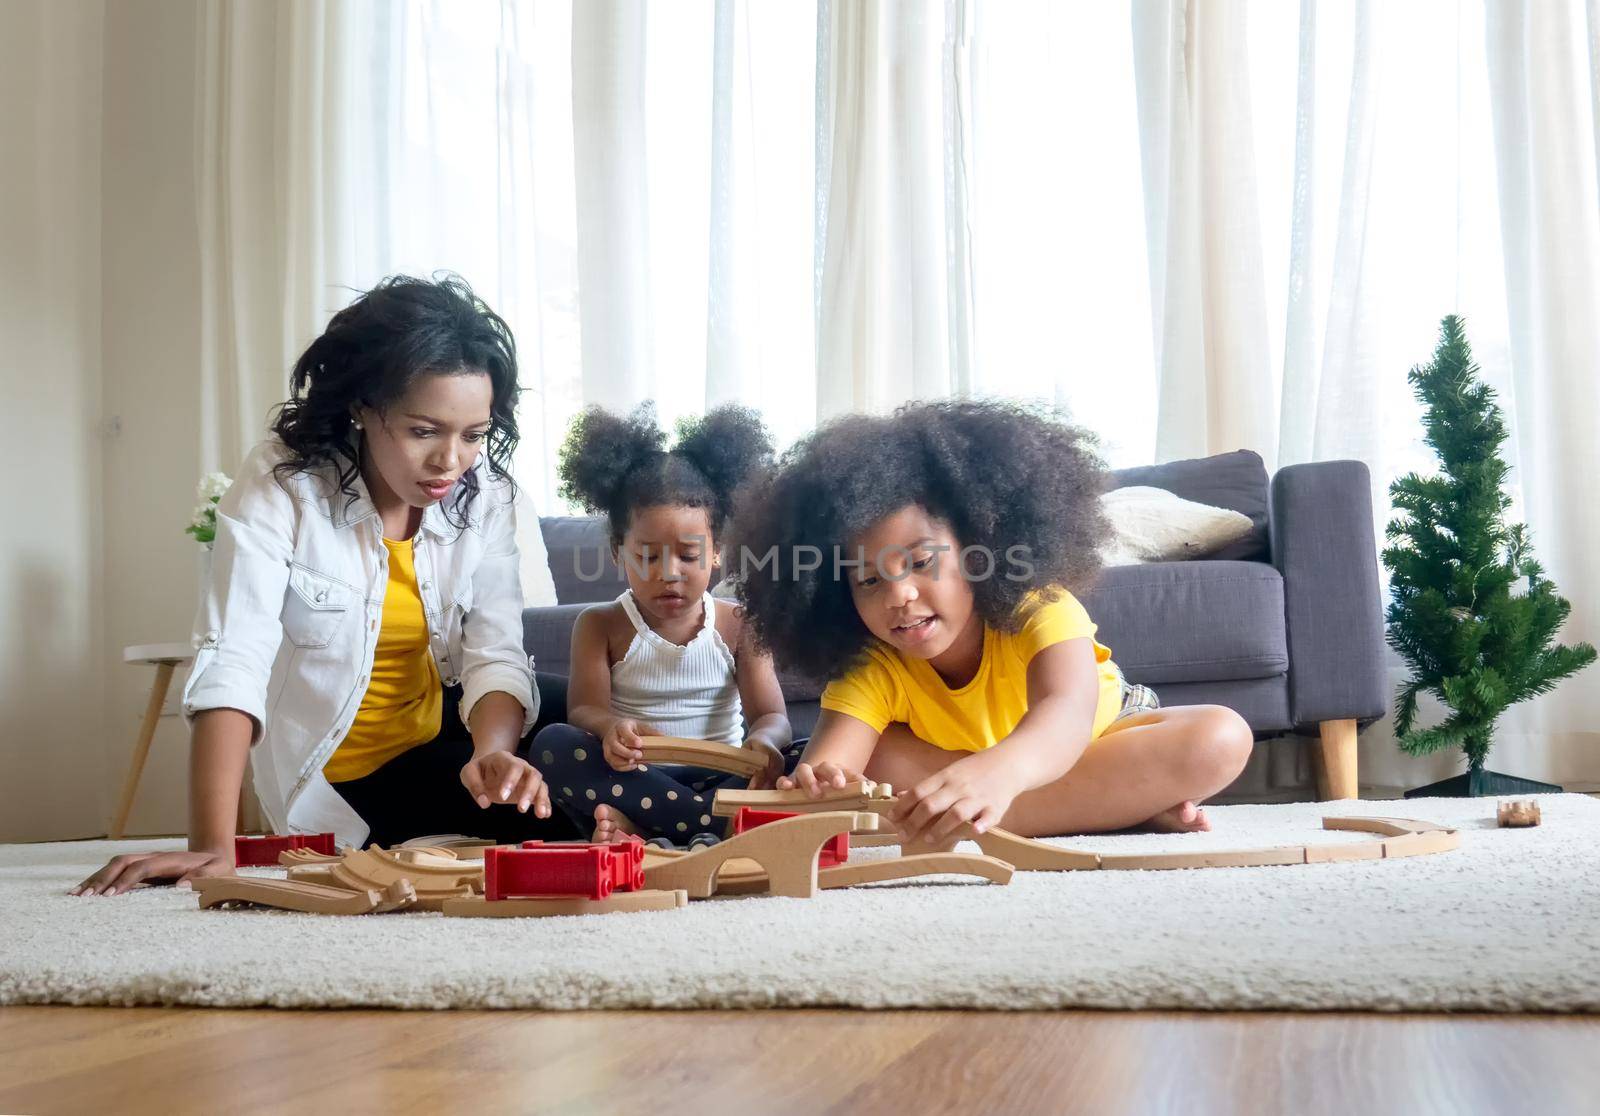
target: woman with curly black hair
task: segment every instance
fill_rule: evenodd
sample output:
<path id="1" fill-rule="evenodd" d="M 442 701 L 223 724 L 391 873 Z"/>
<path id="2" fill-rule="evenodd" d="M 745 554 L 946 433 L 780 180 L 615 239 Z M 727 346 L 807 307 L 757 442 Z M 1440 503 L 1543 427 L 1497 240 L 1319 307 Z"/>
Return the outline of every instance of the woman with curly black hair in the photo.
<path id="1" fill-rule="evenodd" d="M 234 870 L 234 828 L 241 779 L 249 755 L 257 796 L 275 833 L 332 831 L 340 845 L 393 844 L 425 833 L 466 832 L 502 841 L 576 835 L 552 809 L 541 773 L 517 753 L 521 742 L 542 708 L 522 642 L 515 492 L 507 467 L 516 442 L 517 362 L 511 330 L 459 277 L 425 280 L 400 276 L 385 281 L 336 314 L 294 366 L 291 396 L 277 414 L 272 437 L 251 451 L 217 508 L 217 535 L 196 624 L 196 656 L 182 703 L 192 727 L 189 851 L 118 858 L 77 888 L 82 894 L 115 894 L 144 881 L 227 874 Z M 560 720 L 564 695 L 554 687 L 551 713 Z"/>
<path id="2" fill-rule="evenodd" d="M 607 518 L 614 557 L 624 570 L 629 587 L 614 601 L 585 609 L 572 635 L 569 724 L 549 726 L 537 735 L 532 749 L 550 779 L 555 800 L 577 824 L 593 823 L 595 841 L 614 841 L 630 833 L 673 844 L 715 842 L 710 800 L 716 789 L 747 785 L 723 773 L 680 765 L 641 765 L 640 737 L 657 735 L 712 741 L 758 750 L 768 766 L 752 785 L 767 787 L 799 758 L 770 656 L 754 648 L 741 613 L 708 593 L 712 573 L 722 567 L 720 543 L 735 489 L 772 460 L 771 439 L 755 411 L 729 405 L 681 423 L 671 451 L 649 403 L 625 418 L 595 407 L 576 417 L 559 459 L 564 495 Z"/>
<path id="3" fill-rule="evenodd" d="M 784 665 L 828 681 L 817 726 L 796 772 L 777 783 L 813 793 L 861 775 L 902 789 L 891 815 L 907 843 L 947 844 L 969 822 L 980 832 L 996 824 L 1032 836 L 1147 826 L 1174 831 L 1209 828 L 1196 804 L 1229 784 L 1248 758 L 1252 734 L 1239 714 L 1217 705 L 1160 709 L 1145 686 L 1129 686 L 1073 593 L 1098 571 L 1097 545 L 1108 530 L 1098 507 L 1104 472 L 1085 435 L 1045 413 L 1007 402 L 962 400 L 907 406 L 890 417 L 847 416 L 819 430 L 788 452 L 777 473 L 742 499 L 732 538 L 740 552 L 740 595 L 758 639 Z"/>

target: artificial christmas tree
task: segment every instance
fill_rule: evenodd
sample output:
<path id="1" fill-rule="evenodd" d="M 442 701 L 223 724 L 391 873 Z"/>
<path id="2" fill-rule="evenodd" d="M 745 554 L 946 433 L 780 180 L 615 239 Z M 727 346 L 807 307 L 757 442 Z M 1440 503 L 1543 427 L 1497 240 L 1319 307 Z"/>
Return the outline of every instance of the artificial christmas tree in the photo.
<path id="1" fill-rule="evenodd" d="M 1466 774 L 1407 792 L 1407 797 L 1523 793 L 1561 788 L 1484 769 L 1498 716 L 1510 706 L 1546 691 L 1596 659 L 1595 648 L 1584 642 L 1565 647 L 1552 641 L 1571 609 L 1533 558 L 1525 524 L 1507 525 L 1503 516 L 1510 503 L 1502 488 L 1508 468 L 1498 453 L 1507 433 L 1491 388 L 1479 381 L 1461 319 L 1445 317 L 1432 363 L 1412 369 L 1407 377 L 1425 407 L 1426 440 L 1438 457 L 1442 471 L 1428 478 L 1411 472 L 1389 487 L 1396 515 L 1388 526 L 1383 561 L 1391 576 L 1391 601 L 1387 610 L 1388 641 L 1411 667 L 1412 677 L 1398 693 L 1395 727 L 1400 747 L 1414 755 L 1460 746 L 1470 765 Z M 1434 693 L 1448 708 L 1446 719 L 1431 728 L 1414 728 L 1419 693 Z"/>

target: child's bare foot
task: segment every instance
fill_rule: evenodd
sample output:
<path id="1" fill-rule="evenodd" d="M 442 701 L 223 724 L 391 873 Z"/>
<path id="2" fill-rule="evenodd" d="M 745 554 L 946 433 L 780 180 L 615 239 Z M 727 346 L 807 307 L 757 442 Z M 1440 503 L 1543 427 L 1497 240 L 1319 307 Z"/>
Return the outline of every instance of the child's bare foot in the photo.
<path id="1" fill-rule="evenodd" d="M 627 837 L 638 832 L 629 819 L 612 806 L 602 804 L 595 807 L 594 816 L 596 827 L 591 839 L 592 843 L 619 843 Z"/>
<path id="2" fill-rule="evenodd" d="M 1176 806 L 1154 815 L 1138 828 L 1149 831 L 1178 833 L 1208 831 L 1211 827 L 1204 811 L 1196 806 L 1193 801 L 1184 801 Z"/>

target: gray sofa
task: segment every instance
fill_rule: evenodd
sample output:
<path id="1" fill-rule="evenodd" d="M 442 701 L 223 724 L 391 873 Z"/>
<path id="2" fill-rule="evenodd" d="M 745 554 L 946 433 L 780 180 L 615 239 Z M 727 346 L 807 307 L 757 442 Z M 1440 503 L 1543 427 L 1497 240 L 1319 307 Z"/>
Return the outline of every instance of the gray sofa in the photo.
<path id="1" fill-rule="evenodd" d="M 1249 722 L 1260 742 L 1251 763 L 1223 801 L 1307 798 L 1313 779 L 1318 797 L 1354 797 L 1356 731 L 1387 713 L 1383 628 L 1368 469 L 1354 460 L 1287 466 L 1269 480 L 1259 455 L 1240 450 L 1230 454 L 1113 472 L 1111 486 L 1148 485 L 1250 516 L 1255 528 L 1249 537 L 1206 559 L 1108 568 L 1080 597 L 1128 678 L 1155 688 L 1164 705 L 1213 703 L 1231 706 Z M 540 671 L 568 674 L 571 628 L 588 603 L 614 598 L 626 586 L 620 570 L 606 557 L 604 526 L 597 518 L 547 517 L 541 523 L 560 605 L 525 610 L 524 642 Z M 808 734 L 818 715 L 818 686 L 786 676 L 783 687 L 797 735 Z M 1317 736 L 1308 748 L 1300 734 Z"/>

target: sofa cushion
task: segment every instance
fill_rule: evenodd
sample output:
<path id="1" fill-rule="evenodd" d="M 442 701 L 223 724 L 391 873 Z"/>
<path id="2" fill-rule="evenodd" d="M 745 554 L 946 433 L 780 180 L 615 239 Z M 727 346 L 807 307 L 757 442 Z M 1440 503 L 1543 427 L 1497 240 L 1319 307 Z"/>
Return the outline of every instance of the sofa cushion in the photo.
<path id="1" fill-rule="evenodd" d="M 531 657 L 535 671 L 570 676 L 572 630 L 578 617 L 589 603 L 577 603 L 553 606 L 525 608 L 522 615 L 523 625 L 524 650 Z"/>
<path id="2" fill-rule="evenodd" d="M 1103 571 L 1098 583 L 1078 596 L 1099 627 L 1098 640 L 1111 648 L 1113 657 L 1131 681 L 1152 685 L 1272 677 L 1288 671 L 1283 579 L 1275 568 L 1260 562 L 1206 560 L 1113 567 Z"/>
<path id="3" fill-rule="evenodd" d="M 590 603 L 614 600 L 627 586 L 625 573 L 612 557 L 607 528 L 603 517 L 584 516 L 580 517 L 543 517 L 540 523 L 559 604 Z M 712 570 L 708 585 L 715 587 L 720 579 L 720 571 Z"/>
<path id="4" fill-rule="evenodd" d="M 1110 489 L 1137 485 L 1162 488 L 1188 500 L 1237 511 L 1251 518 L 1254 529 L 1251 534 L 1207 557 L 1212 560 L 1268 561 L 1270 553 L 1268 538 L 1268 478 L 1262 458 L 1252 451 L 1240 450 L 1230 453 L 1118 470 L 1110 474 Z"/>
<path id="5" fill-rule="evenodd" d="M 614 599 L 626 588 L 626 581 L 622 571 L 612 559 L 605 524 L 601 517 L 541 517 L 541 528 L 558 600 L 561 604 L 588 603 Z"/>

